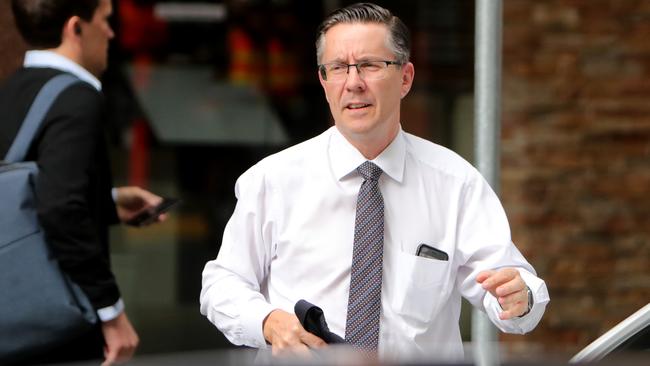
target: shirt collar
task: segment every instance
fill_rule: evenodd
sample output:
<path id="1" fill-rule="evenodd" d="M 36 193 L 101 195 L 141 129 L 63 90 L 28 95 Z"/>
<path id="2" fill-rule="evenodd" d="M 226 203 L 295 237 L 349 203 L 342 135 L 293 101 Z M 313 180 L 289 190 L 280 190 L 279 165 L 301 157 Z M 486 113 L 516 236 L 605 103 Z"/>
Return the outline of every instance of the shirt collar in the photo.
<path id="1" fill-rule="evenodd" d="M 93 75 L 81 66 L 68 58 L 55 52 L 42 50 L 31 50 L 26 52 L 23 65 L 24 67 L 33 68 L 51 68 L 70 73 L 93 86 L 96 90 L 101 91 L 102 86 L 100 81 Z"/>
<path id="2" fill-rule="evenodd" d="M 341 180 L 354 171 L 360 165 L 367 160 L 335 127 L 330 128 L 331 134 L 328 152 L 332 166 L 333 172 L 337 180 Z M 381 168 L 384 173 L 401 184 L 404 171 L 406 152 L 406 145 L 403 132 L 400 127 L 398 133 L 392 142 L 376 158 L 371 161 Z"/>

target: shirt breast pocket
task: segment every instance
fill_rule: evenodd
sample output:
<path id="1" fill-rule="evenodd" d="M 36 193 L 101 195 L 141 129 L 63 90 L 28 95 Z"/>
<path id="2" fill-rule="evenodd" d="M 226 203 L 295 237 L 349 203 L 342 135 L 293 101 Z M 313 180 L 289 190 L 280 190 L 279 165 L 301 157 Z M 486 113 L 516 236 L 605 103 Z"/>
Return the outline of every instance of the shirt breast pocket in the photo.
<path id="1" fill-rule="evenodd" d="M 450 273 L 449 261 L 426 258 L 402 252 L 399 248 L 393 255 L 393 264 L 394 278 L 391 305 L 395 312 L 401 315 L 413 318 L 420 321 L 429 322 L 436 316 L 448 296 L 450 285 L 449 281 Z"/>

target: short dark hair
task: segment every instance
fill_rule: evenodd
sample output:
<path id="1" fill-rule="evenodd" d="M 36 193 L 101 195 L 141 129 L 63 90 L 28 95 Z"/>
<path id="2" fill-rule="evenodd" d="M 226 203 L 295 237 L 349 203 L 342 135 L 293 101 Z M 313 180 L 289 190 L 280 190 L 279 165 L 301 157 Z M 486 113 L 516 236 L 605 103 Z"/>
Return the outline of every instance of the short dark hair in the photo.
<path id="1" fill-rule="evenodd" d="M 65 23 L 73 16 L 77 16 L 86 21 L 91 21 L 95 12 L 99 5 L 99 0 L 12 0 L 12 10 L 18 30 L 24 39 L 30 46 L 40 48 L 54 48 L 59 46 L 62 42 L 61 35 Z"/>
<path id="2" fill-rule="evenodd" d="M 407 27 L 398 17 L 393 15 L 390 11 L 378 5 L 370 3 L 357 3 L 346 7 L 338 9 L 331 13 L 321 24 L 318 29 L 316 45 L 317 57 L 317 62 L 320 63 L 323 51 L 325 33 L 334 26 L 341 23 L 376 23 L 386 25 L 389 31 L 390 37 L 388 45 L 395 54 L 398 62 L 403 64 L 409 61 L 411 45 L 410 38 L 410 33 Z"/>

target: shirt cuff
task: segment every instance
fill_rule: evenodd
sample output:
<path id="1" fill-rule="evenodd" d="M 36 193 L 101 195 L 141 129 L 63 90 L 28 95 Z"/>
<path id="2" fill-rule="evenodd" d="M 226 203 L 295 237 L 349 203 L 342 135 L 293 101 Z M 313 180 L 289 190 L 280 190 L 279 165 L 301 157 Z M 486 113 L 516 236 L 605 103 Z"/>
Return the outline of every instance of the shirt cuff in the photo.
<path id="1" fill-rule="evenodd" d="M 244 339 L 245 344 L 262 349 L 267 347 L 267 343 L 264 337 L 263 330 L 263 323 L 265 318 L 274 310 L 279 308 L 270 304 L 265 301 L 261 300 L 247 306 L 242 313 L 242 327 L 245 340 Z"/>
<path id="2" fill-rule="evenodd" d="M 117 203 L 118 193 L 118 189 L 116 188 L 112 188 L 111 191 L 112 198 L 114 203 Z"/>
<path id="3" fill-rule="evenodd" d="M 533 274 L 522 268 L 517 268 L 520 273 L 522 278 L 533 294 L 533 298 L 534 302 L 529 313 L 521 317 L 517 317 L 506 320 L 498 319 L 502 309 L 496 297 L 487 292 L 484 298 L 483 305 L 488 316 L 497 327 L 503 332 L 519 334 L 523 334 L 532 330 L 539 322 L 545 310 L 546 305 L 549 301 L 548 291 L 544 281 Z"/>
<path id="4" fill-rule="evenodd" d="M 120 298 L 114 305 L 102 308 L 97 310 L 97 314 L 99 318 L 102 322 L 107 322 L 116 318 L 124 311 L 124 304 L 122 299 Z"/>

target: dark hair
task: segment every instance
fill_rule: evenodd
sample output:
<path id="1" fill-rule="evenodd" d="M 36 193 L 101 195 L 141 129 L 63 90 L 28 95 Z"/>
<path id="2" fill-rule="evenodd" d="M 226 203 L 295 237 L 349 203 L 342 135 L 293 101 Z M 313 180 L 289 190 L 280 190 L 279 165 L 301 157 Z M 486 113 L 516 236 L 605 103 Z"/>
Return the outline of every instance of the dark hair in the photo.
<path id="1" fill-rule="evenodd" d="M 77 16 L 86 21 L 91 21 L 95 12 L 99 5 L 99 0 L 12 0 L 12 9 L 16 24 L 19 31 L 22 36 L 29 45 L 39 48 L 54 48 L 59 46 L 62 42 L 61 35 L 65 23 L 73 16 Z"/>
<path id="2" fill-rule="evenodd" d="M 388 10 L 372 3 L 357 3 L 346 7 L 338 9 L 331 13 L 321 24 L 318 29 L 316 45 L 317 57 L 317 62 L 320 63 L 323 50 L 325 34 L 329 29 L 338 24 L 343 23 L 376 23 L 386 25 L 389 31 L 390 36 L 388 46 L 396 56 L 398 62 L 405 63 L 409 61 L 410 53 L 410 33 L 405 24 Z"/>

